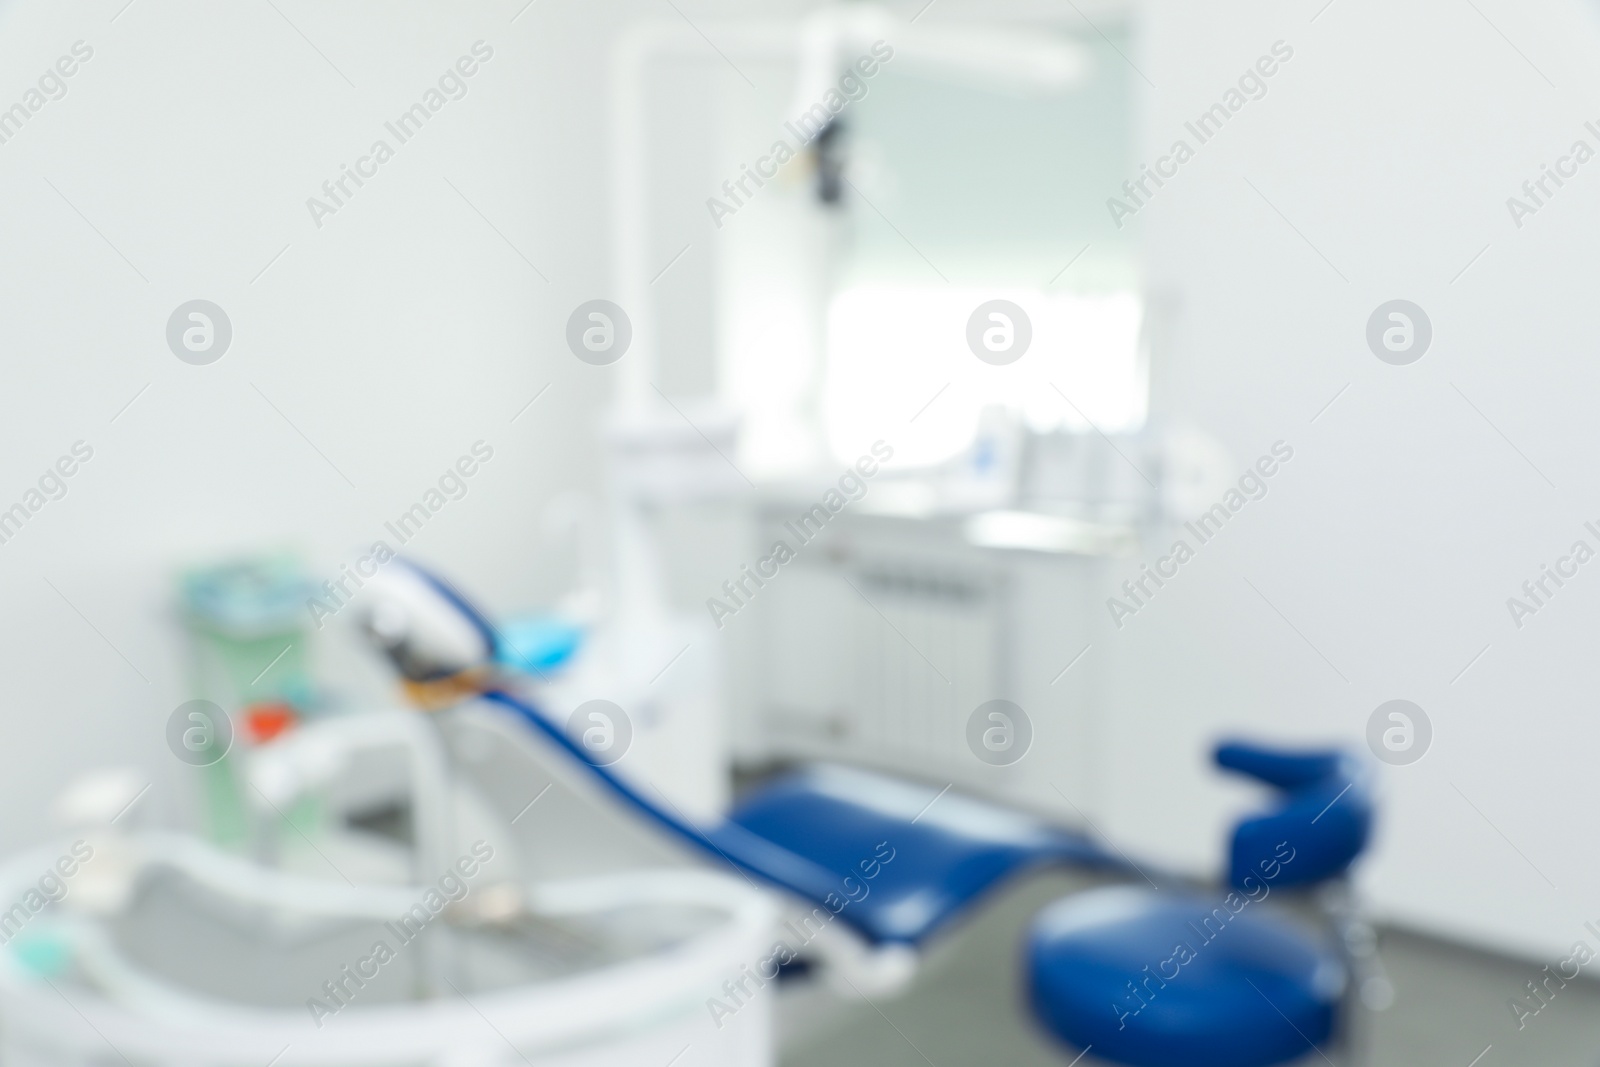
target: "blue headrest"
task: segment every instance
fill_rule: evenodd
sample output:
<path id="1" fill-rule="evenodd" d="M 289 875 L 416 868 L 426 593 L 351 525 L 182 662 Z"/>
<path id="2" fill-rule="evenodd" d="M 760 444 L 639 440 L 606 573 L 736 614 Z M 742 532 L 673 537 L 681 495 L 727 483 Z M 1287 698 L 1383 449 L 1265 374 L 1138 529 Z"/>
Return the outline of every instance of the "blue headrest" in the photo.
<path id="1" fill-rule="evenodd" d="M 1346 750 L 1282 750 L 1233 740 L 1219 745 L 1214 756 L 1218 766 L 1256 779 L 1281 791 L 1273 809 L 1241 820 L 1233 830 L 1227 881 L 1236 888 L 1248 891 L 1265 884 L 1277 888 L 1321 882 L 1342 875 L 1369 843 L 1373 818 L 1373 790 L 1369 772 L 1362 761 Z"/>

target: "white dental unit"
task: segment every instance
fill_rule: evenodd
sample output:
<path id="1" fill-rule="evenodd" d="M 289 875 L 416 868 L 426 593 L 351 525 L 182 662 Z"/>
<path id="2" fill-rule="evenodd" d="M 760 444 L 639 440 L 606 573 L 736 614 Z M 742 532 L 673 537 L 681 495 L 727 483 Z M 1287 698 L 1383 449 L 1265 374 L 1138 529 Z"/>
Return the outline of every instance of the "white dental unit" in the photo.
<path id="1" fill-rule="evenodd" d="M 608 812 L 604 801 L 562 772 L 530 736 L 491 714 L 467 710 L 435 724 L 412 710 L 350 714 L 306 726 L 247 755 L 242 771 L 262 832 L 256 846 L 267 862 L 232 854 L 194 837 L 110 821 L 129 798 L 113 788 L 100 804 L 76 802 L 74 837 L 9 860 L 0 871 L 0 898 L 20 901 L 64 856 L 80 858 L 60 900 L 41 913 L 6 923 L 8 952 L 0 953 L 0 1057 L 12 1065 L 88 1065 L 122 1057 L 135 1064 L 517 1064 L 593 1065 L 667 1061 L 693 1045 L 685 1063 L 738 1065 L 768 1062 L 771 1040 L 765 1002 L 713 1028 L 703 1005 L 741 965 L 762 953 L 775 915 L 771 899 L 736 878 L 695 870 Z M 351 828 L 375 803 L 416 820 L 406 836 Z"/>

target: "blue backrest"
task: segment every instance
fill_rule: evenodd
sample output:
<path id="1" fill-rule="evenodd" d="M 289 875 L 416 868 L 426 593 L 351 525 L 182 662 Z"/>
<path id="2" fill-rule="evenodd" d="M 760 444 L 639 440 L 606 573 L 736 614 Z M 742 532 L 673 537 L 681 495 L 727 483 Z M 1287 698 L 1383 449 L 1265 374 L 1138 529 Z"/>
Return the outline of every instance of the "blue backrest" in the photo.
<path id="1" fill-rule="evenodd" d="M 1229 740 L 1216 747 L 1215 760 L 1220 767 L 1256 779 L 1279 790 L 1272 808 L 1237 822 L 1230 845 L 1228 880 L 1233 887 L 1249 892 L 1264 884 L 1272 888 L 1309 885 L 1341 876 L 1368 845 L 1372 829 L 1374 802 L 1371 775 L 1365 763 L 1349 752 L 1340 749 L 1288 750 Z"/>

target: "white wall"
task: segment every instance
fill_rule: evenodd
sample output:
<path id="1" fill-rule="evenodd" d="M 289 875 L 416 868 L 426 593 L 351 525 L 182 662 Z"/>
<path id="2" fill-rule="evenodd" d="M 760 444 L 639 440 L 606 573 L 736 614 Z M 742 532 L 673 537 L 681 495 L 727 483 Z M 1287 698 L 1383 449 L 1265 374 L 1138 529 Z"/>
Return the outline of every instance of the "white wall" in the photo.
<path id="1" fill-rule="evenodd" d="M 0 552 L 0 658 L 7 676 L 0 755 L 0 851 L 45 834 L 48 803 L 68 773 L 104 763 L 139 763 L 160 785 L 150 802 L 173 811 L 188 783 L 161 740 L 167 715 L 187 694 L 171 607 L 171 573 L 178 565 L 236 550 L 290 545 L 330 572 L 372 541 L 477 439 L 496 450 L 463 499 L 449 504 L 411 545 L 500 610 L 544 602 L 572 581 L 573 552 L 542 541 L 541 509 L 556 493 L 596 483 L 595 426 L 616 368 L 587 367 L 564 348 L 564 321 L 579 302 L 610 293 L 605 135 L 607 46 L 625 21 L 672 11 L 635 3 L 312 4 L 289 0 L 223 7 L 165 0 L 111 1 L 80 7 L 32 2 L 0 6 L 0 98 L 6 107 L 78 39 L 94 48 L 62 99 L 48 103 L 0 151 L 0 319 L 4 324 L 4 417 L 0 419 L 0 500 L 8 507 L 78 438 L 95 448 L 64 499 L 47 505 Z M 341 165 L 354 163 L 384 128 L 480 38 L 494 58 L 335 215 L 314 226 L 305 202 Z M 186 366 L 165 347 L 164 324 L 177 304 L 200 296 L 221 304 L 234 324 L 232 348 L 212 366 Z M 320 646 L 324 677 L 350 692 L 384 693 L 381 677 L 352 647 Z M 512 417 L 547 384 L 550 390 L 513 424 Z"/>
<path id="2" fill-rule="evenodd" d="M 1116 697 L 1105 710 L 1112 743 L 1108 820 L 1112 833 L 1150 850 L 1215 865 L 1227 817 L 1249 803 L 1249 790 L 1220 784 L 1195 754 L 1224 728 L 1290 737 L 1359 739 L 1379 702 L 1404 697 L 1424 707 L 1435 729 L 1431 751 L 1416 765 L 1382 768 L 1384 821 L 1367 880 L 1384 915 L 1534 955 L 1566 950 L 1600 912 L 1594 797 L 1600 567 L 1588 566 L 1519 632 L 1505 601 L 1579 537 L 1600 546 L 1581 524 L 1600 515 L 1593 324 L 1595 238 L 1600 235 L 1600 164 L 1591 163 L 1518 231 L 1504 202 L 1579 137 L 1600 148 L 1583 121 L 1600 118 L 1599 40 L 1593 11 L 1576 3 L 1438 2 L 1319 1 L 1196 5 L 1162 0 L 1151 5 L 1141 66 L 1152 82 L 1148 161 L 1280 38 L 1296 50 L 1261 100 L 1250 103 L 1141 211 L 1154 285 L 1179 301 L 1174 341 L 1155 373 L 1155 410 L 1221 438 L 1242 468 L 1281 438 L 1296 449 L 1265 500 L 1250 505 L 1120 632 L 1104 622 Z M 1413 366 L 1387 366 L 1367 351 L 1363 328 L 1374 307 L 1398 296 L 1420 303 L 1434 323 L 1433 348 Z"/>

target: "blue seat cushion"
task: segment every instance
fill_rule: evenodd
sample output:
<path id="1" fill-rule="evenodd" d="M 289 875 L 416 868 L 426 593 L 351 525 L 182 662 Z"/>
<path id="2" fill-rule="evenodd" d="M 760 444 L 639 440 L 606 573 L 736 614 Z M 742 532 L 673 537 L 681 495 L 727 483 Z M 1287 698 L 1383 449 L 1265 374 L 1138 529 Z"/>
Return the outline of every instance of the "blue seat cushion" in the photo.
<path id="1" fill-rule="evenodd" d="M 1095 1056 L 1137 1067 L 1266 1067 L 1307 1056 L 1334 1032 L 1338 1000 L 1346 982 L 1344 966 L 1327 946 L 1236 893 L 1225 899 L 1115 886 L 1075 895 L 1047 907 L 1031 923 L 1025 955 L 1035 1016 L 1058 1038 Z"/>
<path id="2" fill-rule="evenodd" d="M 731 814 L 730 822 L 829 873 L 834 878 L 837 896 L 850 901 L 836 914 L 873 942 L 919 943 L 963 913 L 975 899 L 1010 876 L 1041 865 L 1121 866 L 1090 839 L 1011 808 L 858 769 L 820 763 L 781 777 L 744 798 Z"/>

